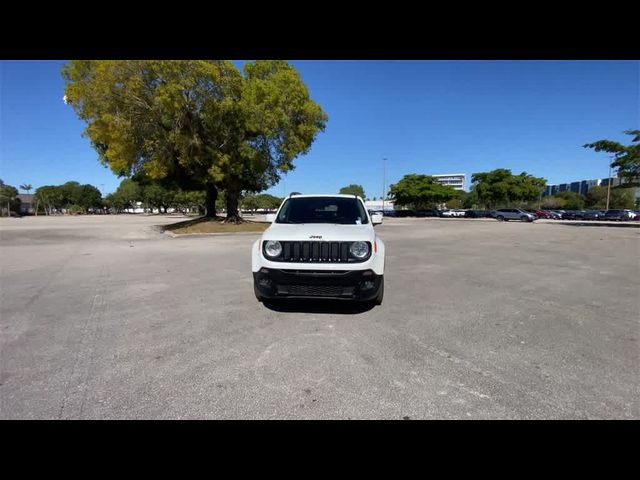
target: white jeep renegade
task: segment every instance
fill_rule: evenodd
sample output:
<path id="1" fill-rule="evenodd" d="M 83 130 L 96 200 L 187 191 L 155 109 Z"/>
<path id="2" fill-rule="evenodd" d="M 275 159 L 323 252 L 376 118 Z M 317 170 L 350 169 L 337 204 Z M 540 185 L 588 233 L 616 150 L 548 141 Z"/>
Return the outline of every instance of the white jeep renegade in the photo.
<path id="1" fill-rule="evenodd" d="M 382 215 L 369 215 L 362 200 L 354 195 L 305 195 L 293 194 L 284 200 L 276 214 L 267 215 L 267 220 L 273 223 L 252 246 L 252 267 L 255 295 L 259 301 L 292 298 L 331 298 L 373 302 L 378 305 L 382 303 L 384 286 L 385 246 L 374 230 L 373 225 L 382 223 Z"/>

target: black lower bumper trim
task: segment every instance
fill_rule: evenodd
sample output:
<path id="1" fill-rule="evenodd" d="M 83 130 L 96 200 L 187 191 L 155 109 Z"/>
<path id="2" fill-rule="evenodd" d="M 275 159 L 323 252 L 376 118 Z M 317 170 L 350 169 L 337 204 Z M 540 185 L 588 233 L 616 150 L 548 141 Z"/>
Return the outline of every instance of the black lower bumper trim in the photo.
<path id="1" fill-rule="evenodd" d="M 382 276 L 376 274 L 371 270 L 341 271 L 337 270 L 331 271 L 290 270 L 261 268 L 259 272 L 254 272 L 254 281 L 257 293 L 262 297 L 267 299 L 290 298 L 326 298 L 368 301 L 376 298 L 380 289 Z"/>

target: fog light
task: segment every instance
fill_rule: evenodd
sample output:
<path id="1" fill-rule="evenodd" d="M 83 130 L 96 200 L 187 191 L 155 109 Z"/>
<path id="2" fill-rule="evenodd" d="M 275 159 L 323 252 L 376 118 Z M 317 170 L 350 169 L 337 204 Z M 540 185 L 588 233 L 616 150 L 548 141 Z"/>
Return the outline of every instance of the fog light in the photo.
<path id="1" fill-rule="evenodd" d="M 374 282 L 370 281 L 366 281 L 361 283 L 361 290 L 368 290 L 374 288 Z"/>
<path id="2" fill-rule="evenodd" d="M 268 278 L 263 278 L 258 281 L 259 286 L 264 287 L 269 287 L 271 284 L 271 280 Z"/>

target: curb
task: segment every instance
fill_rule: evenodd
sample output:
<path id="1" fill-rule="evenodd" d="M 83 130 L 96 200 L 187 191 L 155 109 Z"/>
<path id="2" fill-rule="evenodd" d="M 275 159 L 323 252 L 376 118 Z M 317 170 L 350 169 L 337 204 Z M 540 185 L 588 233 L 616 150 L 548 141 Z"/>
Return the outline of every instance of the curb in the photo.
<path id="1" fill-rule="evenodd" d="M 264 232 L 231 232 L 209 233 L 196 233 L 180 234 L 176 234 L 168 230 L 163 232 L 164 234 L 169 236 L 173 238 L 187 237 L 202 236 L 223 236 L 244 235 L 260 235 Z"/>

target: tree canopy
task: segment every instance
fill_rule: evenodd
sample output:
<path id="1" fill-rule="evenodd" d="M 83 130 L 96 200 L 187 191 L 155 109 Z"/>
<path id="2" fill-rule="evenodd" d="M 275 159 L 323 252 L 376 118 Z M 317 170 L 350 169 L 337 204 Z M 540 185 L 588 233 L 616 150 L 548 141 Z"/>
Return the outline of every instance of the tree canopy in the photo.
<path id="1" fill-rule="evenodd" d="M 626 130 L 625 134 L 632 136 L 632 143 L 629 145 L 624 145 L 618 142 L 609 140 L 601 140 L 583 145 L 584 148 L 590 148 L 597 152 L 605 152 L 613 154 L 613 161 L 610 166 L 618 169 L 618 176 L 622 179 L 626 180 L 625 184 L 636 185 L 640 184 L 640 130 Z"/>
<path id="2" fill-rule="evenodd" d="M 364 200 L 366 200 L 364 189 L 361 185 L 355 184 L 351 184 L 349 185 L 341 188 L 339 192 L 341 194 L 347 194 L 356 195 L 360 197 Z"/>
<path id="3" fill-rule="evenodd" d="M 578 193 L 570 191 L 560 192 L 553 196 L 547 196 L 542 199 L 542 206 L 545 208 L 558 208 L 572 210 L 580 210 L 585 208 L 592 209 L 602 209 L 606 208 L 607 190 L 607 186 L 597 186 L 589 189 L 586 197 Z M 635 207 L 634 189 L 630 188 L 625 188 L 615 187 L 610 189 L 610 197 L 609 208 L 624 208 L 631 209 Z"/>
<path id="4" fill-rule="evenodd" d="M 114 193 L 115 198 L 117 203 L 127 209 L 136 207 L 137 202 L 141 202 L 143 199 L 143 192 L 141 187 L 132 179 L 124 179 L 120 184 Z"/>
<path id="5" fill-rule="evenodd" d="M 615 187 L 610 189 L 610 195 L 609 208 L 624 208 L 631 209 L 635 207 L 635 201 L 633 189 L 629 188 L 621 188 Z M 585 202 L 588 208 L 601 209 L 606 208 L 607 188 L 606 186 L 599 186 L 590 188 L 587 194 Z"/>
<path id="6" fill-rule="evenodd" d="M 111 211 L 117 213 L 141 207 L 146 210 L 157 209 L 158 213 L 167 213 L 168 209 L 172 209 L 186 213 L 195 211 L 203 212 L 205 204 L 205 192 L 201 190 L 184 190 L 175 186 L 166 186 L 162 183 L 136 180 L 132 179 L 123 179 L 115 192 L 105 196 L 104 205 Z"/>
<path id="7" fill-rule="evenodd" d="M 243 74 L 229 61 L 217 60 L 97 60 L 73 60 L 63 68 L 67 101 L 87 124 L 86 133 L 98 153 L 100 160 L 119 176 L 143 176 L 153 180 L 173 181 L 180 188 L 188 190 L 206 189 L 207 216 L 215 216 L 215 200 L 220 188 L 225 192 L 228 220 L 238 220 L 238 201 L 242 191 L 261 191 L 278 182 L 281 173 L 294 169 L 293 160 L 298 156 L 307 153 L 318 132 L 324 130 L 327 117 L 318 104 L 311 100 L 308 90 L 295 69 L 285 61 L 256 61 L 245 64 Z"/>
<path id="8" fill-rule="evenodd" d="M 584 208 L 585 204 L 585 197 L 578 193 L 571 191 L 563 191 L 565 192 L 560 192 L 555 195 L 556 200 L 558 208 L 561 208 L 571 210 L 580 210 Z"/>
<path id="9" fill-rule="evenodd" d="M 511 170 L 502 168 L 487 172 L 474 173 L 472 176 L 472 192 L 479 203 L 489 208 L 495 208 L 503 206 L 514 206 L 521 205 L 539 198 L 546 184 L 546 179 L 535 177 L 524 172 L 518 175 L 513 175 Z"/>
<path id="10" fill-rule="evenodd" d="M 163 209 L 166 213 L 168 207 L 172 205 L 175 198 L 175 191 L 169 189 L 158 183 L 151 183 L 140 187 L 142 188 L 142 200 L 146 205 L 159 210 Z"/>
<path id="11" fill-rule="evenodd" d="M 410 174 L 403 177 L 398 183 L 391 185 L 389 193 L 396 205 L 403 206 L 409 206 L 418 209 L 432 208 L 437 204 L 442 203 L 456 197 L 456 191 L 453 187 L 442 185 L 432 176 L 415 174 Z"/>
<path id="12" fill-rule="evenodd" d="M 278 208 L 282 202 L 282 198 L 278 197 L 268 194 L 248 194 L 241 200 L 241 204 L 243 209 L 250 210 L 254 211 L 259 209 L 268 210 L 274 210 Z"/>
<path id="13" fill-rule="evenodd" d="M 8 217 L 11 211 L 18 211 L 21 202 L 17 199 L 18 191 L 16 188 L 10 185 L 6 184 L 0 179 L 0 210 L 3 214 L 6 213 Z"/>
<path id="14" fill-rule="evenodd" d="M 102 197 L 101 193 L 95 186 L 88 184 L 82 185 L 74 181 L 69 181 L 62 185 L 47 185 L 36 188 L 34 197 L 39 206 L 47 210 L 56 210 L 67 209 L 72 206 L 76 206 L 78 211 L 82 210 L 99 209 L 102 207 Z"/>

